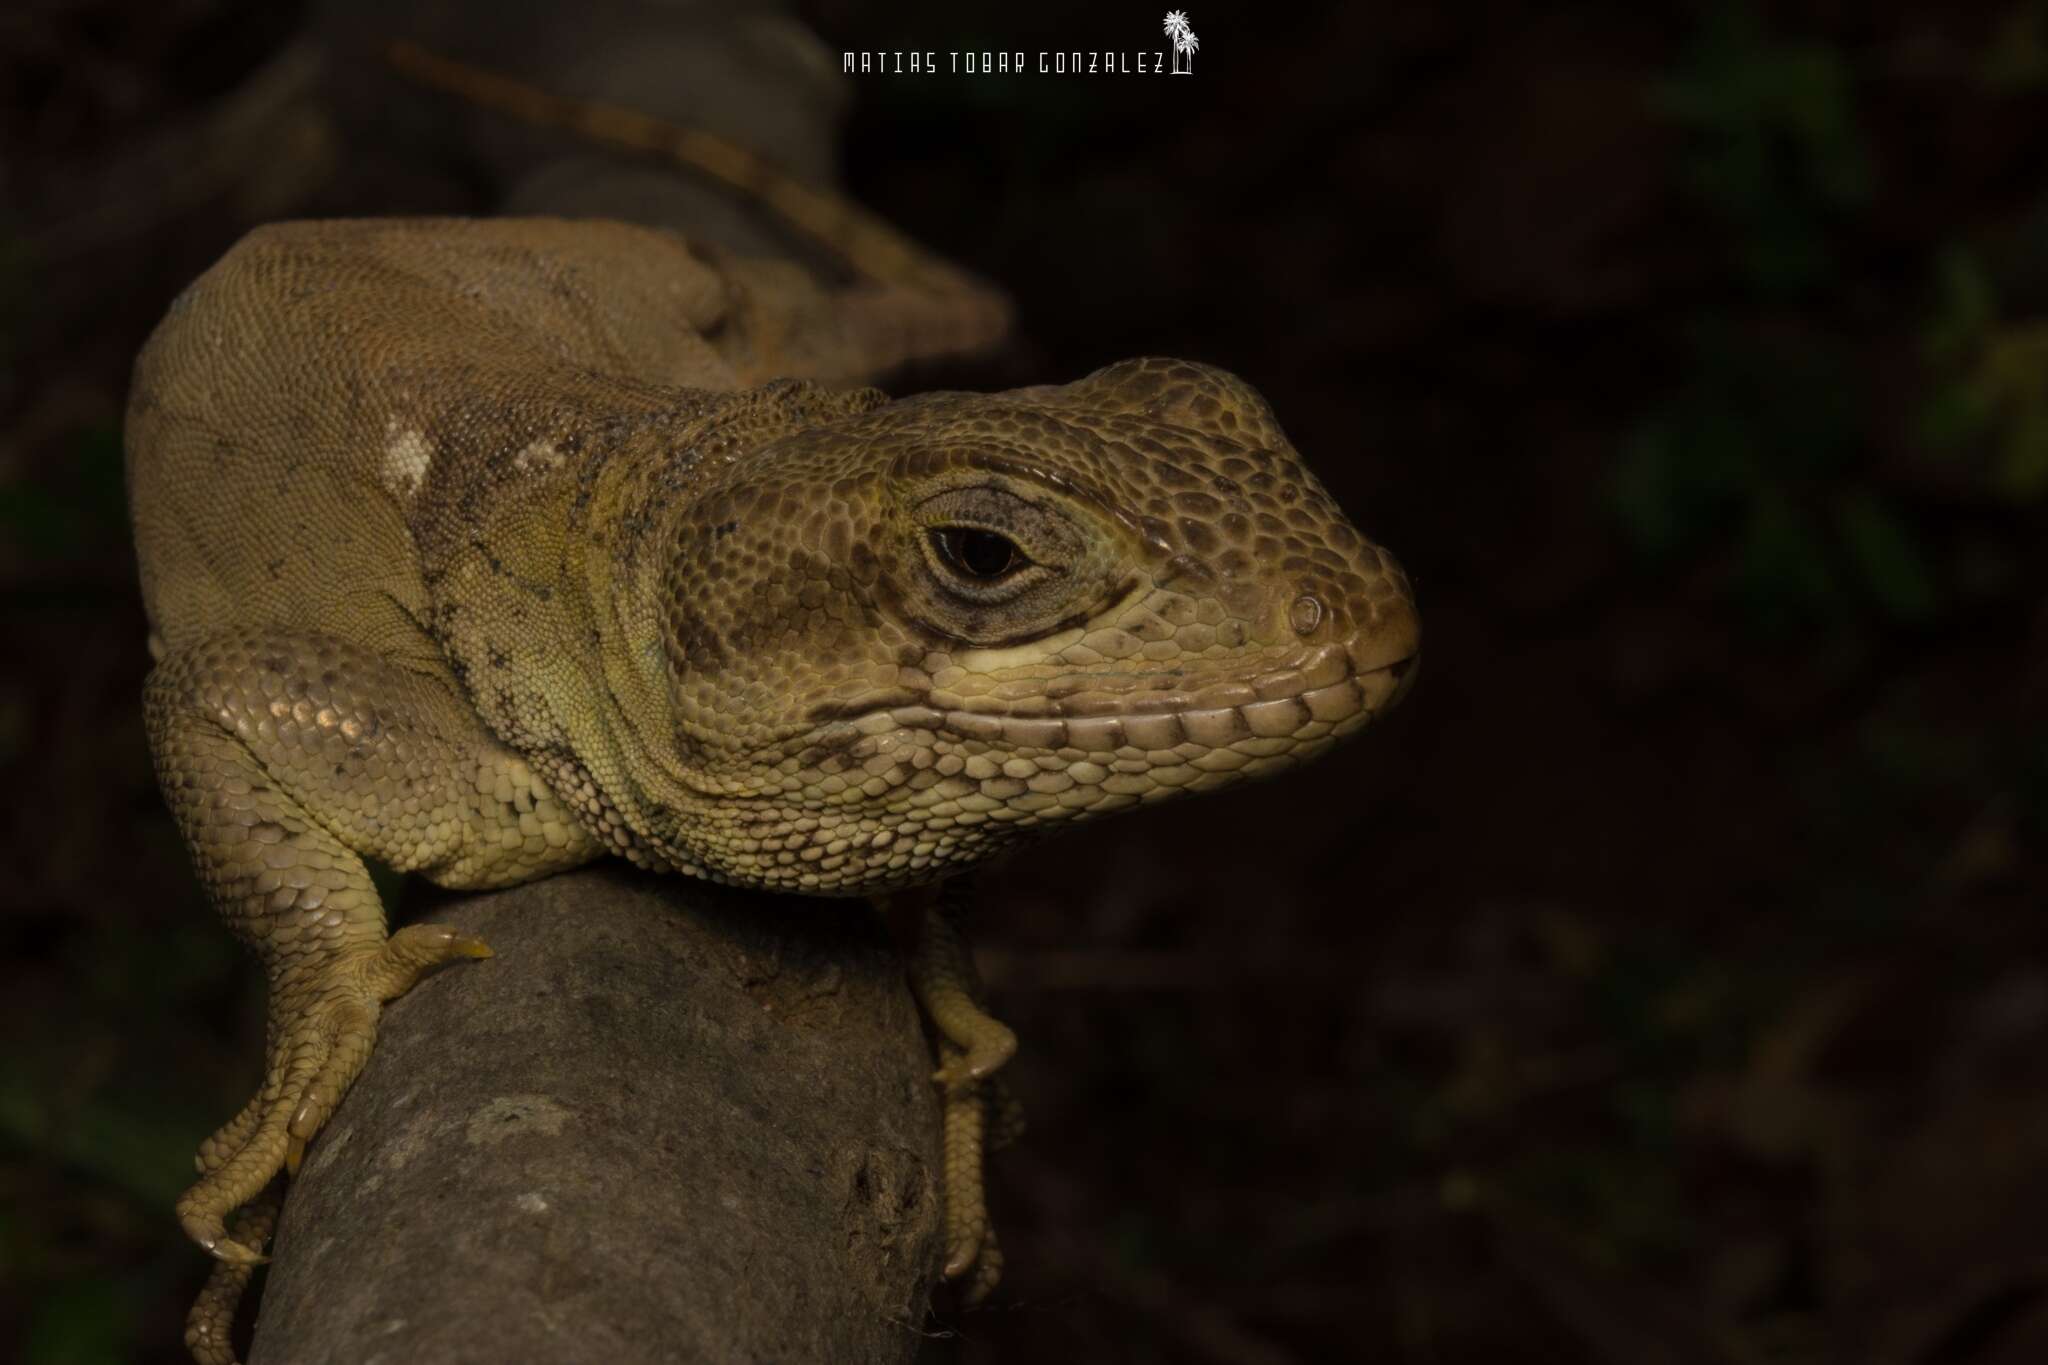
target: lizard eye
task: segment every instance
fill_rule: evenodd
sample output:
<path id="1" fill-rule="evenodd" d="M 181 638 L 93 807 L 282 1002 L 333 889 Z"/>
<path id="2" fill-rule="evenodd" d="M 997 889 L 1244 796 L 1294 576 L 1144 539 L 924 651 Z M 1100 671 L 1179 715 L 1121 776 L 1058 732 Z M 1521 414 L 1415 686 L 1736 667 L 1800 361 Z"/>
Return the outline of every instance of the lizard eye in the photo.
<path id="1" fill-rule="evenodd" d="M 911 510 L 915 536 L 907 546 L 919 571 L 914 577 L 927 608 L 921 619 L 939 631 L 960 639 L 1026 638 L 1030 630 L 1062 619 L 1088 547 L 1081 528 L 1049 497 L 1036 503 L 994 483 L 943 489 L 919 500 Z"/>
<path id="2" fill-rule="evenodd" d="M 929 530 L 931 543 L 943 562 L 958 573 L 983 583 L 992 583 L 1009 576 L 1032 563 L 1015 543 L 999 533 L 972 526 L 940 526 Z"/>

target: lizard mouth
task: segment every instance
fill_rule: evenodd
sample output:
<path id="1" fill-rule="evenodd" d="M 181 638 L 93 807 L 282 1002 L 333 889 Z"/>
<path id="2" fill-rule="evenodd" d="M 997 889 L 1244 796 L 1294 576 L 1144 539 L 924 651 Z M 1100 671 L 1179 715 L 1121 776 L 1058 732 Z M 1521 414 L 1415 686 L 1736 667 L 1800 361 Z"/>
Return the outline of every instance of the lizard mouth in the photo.
<path id="1" fill-rule="evenodd" d="M 869 698 L 832 714 L 783 760 L 799 768 L 732 845 L 743 853 L 774 856 L 772 879 L 834 894 L 870 893 L 985 857 L 1005 840 L 1047 830 L 1070 818 L 1094 816 L 1286 771 L 1361 729 L 1400 698 L 1416 677 L 1416 639 L 1411 630 L 1382 631 L 1312 648 L 1279 667 L 1201 681 L 1158 673 L 1082 674 L 1005 681 L 997 692 L 965 699 L 938 686 Z M 811 815 L 792 816 L 783 804 L 793 785 L 810 804 Z"/>
<path id="2" fill-rule="evenodd" d="M 1191 762 L 1199 751 L 1231 750 L 1248 759 L 1277 757 L 1300 744 L 1340 738 L 1359 729 L 1398 700 L 1412 683 L 1419 656 L 1409 648 L 1390 658 L 1387 648 L 1356 638 L 1321 646 L 1293 666 L 1182 690 L 1163 677 L 1152 690 L 1134 690 L 1143 679 L 1127 679 L 1122 691 L 1090 686 L 1086 677 L 1055 680 L 1030 695 L 977 697 L 949 705 L 926 704 L 897 707 L 883 713 L 897 726 L 940 732 L 1011 749 L 1055 751 L 1068 748 L 1091 754 L 1178 751 L 1177 758 Z M 953 700 L 932 693 L 927 703 Z"/>

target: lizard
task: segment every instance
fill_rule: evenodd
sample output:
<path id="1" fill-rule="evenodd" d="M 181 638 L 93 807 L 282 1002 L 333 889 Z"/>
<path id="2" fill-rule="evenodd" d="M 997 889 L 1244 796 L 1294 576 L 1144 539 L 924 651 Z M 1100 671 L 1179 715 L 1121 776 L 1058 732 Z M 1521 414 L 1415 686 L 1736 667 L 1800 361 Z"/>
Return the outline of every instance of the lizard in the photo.
<path id="1" fill-rule="evenodd" d="M 1016 1039 L 981 1008 L 966 944 L 932 888 L 947 876 L 1063 824 L 1287 769 L 1364 727 L 1412 685 L 1420 631 L 1408 579 L 1331 501 L 1251 385 L 1215 367 L 1158 357 L 1121 362 L 1066 385 L 892 398 L 864 384 L 908 358 L 983 345 L 1008 319 L 985 289 L 964 310 L 891 311 L 908 294 L 942 302 L 965 278 L 877 248 L 866 219 L 847 217 L 879 290 L 830 290 L 783 263 L 734 258 L 669 231 L 599 221 L 404 219 L 287 223 L 256 229 L 181 295 L 138 357 L 126 424 L 128 487 L 154 664 L 143 693 L 159 782 L 211 903 L 264 964 L 270 994 L 264 1086 L 200 1149 L 179 1222 L 219 1263 L 188 1322 L 187 1343 L 202 1363 L 232 1361 L 226 1327 L 275 1217 L 274 1178 L 297 1165 L 370 1053 L 381 1008 L 436 966 L 491 950 L 450 925 L 388 927 L 365 859 L 457 889 L 508 885 L 606 856 L 740 886 L 870 899 L 915 923 L 909 980 L 939 1040 L 947 1276 L 985 1294 L 1001 1264 L 980 1187 L 994 1076 Z"/>

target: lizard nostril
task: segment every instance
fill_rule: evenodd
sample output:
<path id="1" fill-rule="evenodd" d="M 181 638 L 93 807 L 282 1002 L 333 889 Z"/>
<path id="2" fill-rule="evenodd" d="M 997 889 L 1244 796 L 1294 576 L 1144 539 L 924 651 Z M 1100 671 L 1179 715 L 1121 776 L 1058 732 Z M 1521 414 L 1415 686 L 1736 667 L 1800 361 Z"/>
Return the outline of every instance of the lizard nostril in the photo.
<path id="1" fill-rule="evenodd" d="M 1288 612 L 1289 623 L 1297 634 L 1305 638 L 1313 634 L 1322 621 L 1324 609 L 1320 601 L 1314 595 L 1304 594 L 1296 599 L 1291 605 Z"/>

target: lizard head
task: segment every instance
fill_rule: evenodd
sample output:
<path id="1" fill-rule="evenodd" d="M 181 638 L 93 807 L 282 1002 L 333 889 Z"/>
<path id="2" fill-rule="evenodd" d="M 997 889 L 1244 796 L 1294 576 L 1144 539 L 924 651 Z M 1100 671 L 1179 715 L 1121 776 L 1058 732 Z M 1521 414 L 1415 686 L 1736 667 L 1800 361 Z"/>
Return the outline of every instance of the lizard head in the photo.
<path id="1" fill-rule="evenodd" d="M 925 880 L 1066 822 L 1287 769 L 1361 728 L 1403 692 L 1418 653 L 1418 621 L 1403 571 L 1353 528 L 1289 444 L 1261 397 L 1235 376 L 1188 362 L 1145 358 L 1113 365 L 1073 384 L 997 394 L 924 394 L 798 429 L 736 462 L 684 515 L 665 591 L 665 654 L 680 763 L 702 795 L 688 861 L 723 879 L 818 892 L 869 893 Z"/>

